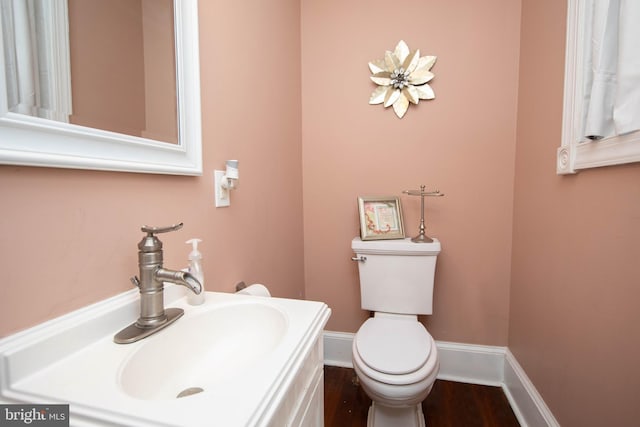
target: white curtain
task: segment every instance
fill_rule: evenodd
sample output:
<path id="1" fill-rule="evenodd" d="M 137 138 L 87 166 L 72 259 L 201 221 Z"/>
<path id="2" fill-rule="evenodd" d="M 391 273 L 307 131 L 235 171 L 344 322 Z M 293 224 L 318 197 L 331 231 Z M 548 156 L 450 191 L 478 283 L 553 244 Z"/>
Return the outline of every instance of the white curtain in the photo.
<path id="1" fill-rule="evenodd" d="M 35 72 L 37 65 L 34 48 L 32 41 L 33 17 L 27 1 L 1 0 L 0 7 L 2 23 L 4 59 L 9 111 L 30 115 L 36 115 L 37 111 L 36 104 L 37 82 L 35 78 Z"/>
<path id="2" fill-rule="evenodd" d="M 0 59 L 0 66 L 4 65 L 8 110 L 11 112 L 60 121 L 67 122 L 71 111 L 71 96 L 68 27 L 68 9 L 66 0 L 0 0 L 0 29 L 2 36 L 4 53 Z"/>
<path id="3" fill-rule="evenodd" d="M 585 56 L 585 88 L 584 138 L 599 139 L 640 130 L 640 0 L 585 0 L 587 22 L 592 24 L 585 29 L 585 39 L 591 43 L 586 43 Z"/>

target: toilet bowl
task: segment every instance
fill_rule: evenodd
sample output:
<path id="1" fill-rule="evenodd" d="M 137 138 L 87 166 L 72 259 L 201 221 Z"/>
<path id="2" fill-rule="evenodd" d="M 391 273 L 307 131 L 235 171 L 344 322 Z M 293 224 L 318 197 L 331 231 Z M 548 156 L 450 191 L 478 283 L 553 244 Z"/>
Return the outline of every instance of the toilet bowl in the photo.
<path id="1" fill-rule="evenodd" d="M 437 349 L 434 340 L 421 323 L 417 321 L 417 316 L 375 313 L 375 317 L 368 319 L 361 327 L 353 340 L 352 355 L 354 369 L 364 390 L 373 402 L 368 415 L 368 427 L 402 427 L 425 426 L 424 416 L 422 410 L 422 402 L 428 395 L 435 381 L 439 367 Z"/>

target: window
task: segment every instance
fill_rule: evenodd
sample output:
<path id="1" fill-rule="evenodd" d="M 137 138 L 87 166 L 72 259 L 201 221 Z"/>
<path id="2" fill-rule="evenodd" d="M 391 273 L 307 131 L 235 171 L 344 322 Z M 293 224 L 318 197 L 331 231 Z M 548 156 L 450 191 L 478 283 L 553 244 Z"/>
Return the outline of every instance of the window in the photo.
<path id="1" fill-rule="evenodd" d="M 591 47 L 586 45 L 590 38 L 586 37 L 587 25 L 591 25 L 587 0 L 568 0 L 566 55 L 562 140 L 562 144 L 557 153 L 557 174 L 570 174 L 575 173 L 582 169 L 636 162 L 640 161 L 640 130 L 622 135 L 593 140 L 582 137 L 583 119 L 585 104 L 584 96 L 585 92 L 584 88 L 587 77 L 585 72 L 586 54 Z"/>

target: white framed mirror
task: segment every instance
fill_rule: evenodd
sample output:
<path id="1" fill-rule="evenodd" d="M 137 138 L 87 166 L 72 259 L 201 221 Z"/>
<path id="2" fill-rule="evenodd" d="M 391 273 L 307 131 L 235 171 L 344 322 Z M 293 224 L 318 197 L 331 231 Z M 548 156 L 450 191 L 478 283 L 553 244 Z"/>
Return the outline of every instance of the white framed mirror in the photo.
<path id="1" fill-rule="evenodd" d="M 182 175 L 202 175 L 201 115 L 200 96 L 198 20 L 197 0 L 173 0 L 173 16 L 175 40 L 175 59 L 177 119 L 176 127 L 177 143 L 165 142 L 150 137 L 134 136 L 112 131 L 31 116 L 10 111 L 8 98 L 7 67 L 5 63 L 6 38 L 0 33 L 0 164 L 116 171 Z"/>

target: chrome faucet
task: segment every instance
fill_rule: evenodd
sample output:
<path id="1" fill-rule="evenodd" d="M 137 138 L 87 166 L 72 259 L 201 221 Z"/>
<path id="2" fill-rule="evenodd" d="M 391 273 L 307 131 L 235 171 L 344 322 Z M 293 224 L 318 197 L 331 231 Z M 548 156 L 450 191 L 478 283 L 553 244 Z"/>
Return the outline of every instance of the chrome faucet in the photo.
<path id="1" fill-rule="evenodd" d="M 135 276 L 131 278 L 132 283 L 138 287 L 140 292 L 140 316 L 137 321 L 122 330 L 114 336 L 114 342 L 120 344 L 132 343 L 144 338 L 158 331 L 172 323 L 184 314 L 184 310 L 180 308 L 164 308 L 164 287 L 163 282 L 170 282 L 187 287 L 196 294 L 200 294 L 202 290 L 202 285 L 194 276 L 187 272 L 171 270 L 163 268 L 163 258 L 162 243 L 154 234 L 179 230 L 183 226 L 183 222 L 167 227 L 155 227 L 143 226 L 140 230 L 148 234 L 138 243 L 138 258 L 140 277 Z"/>

